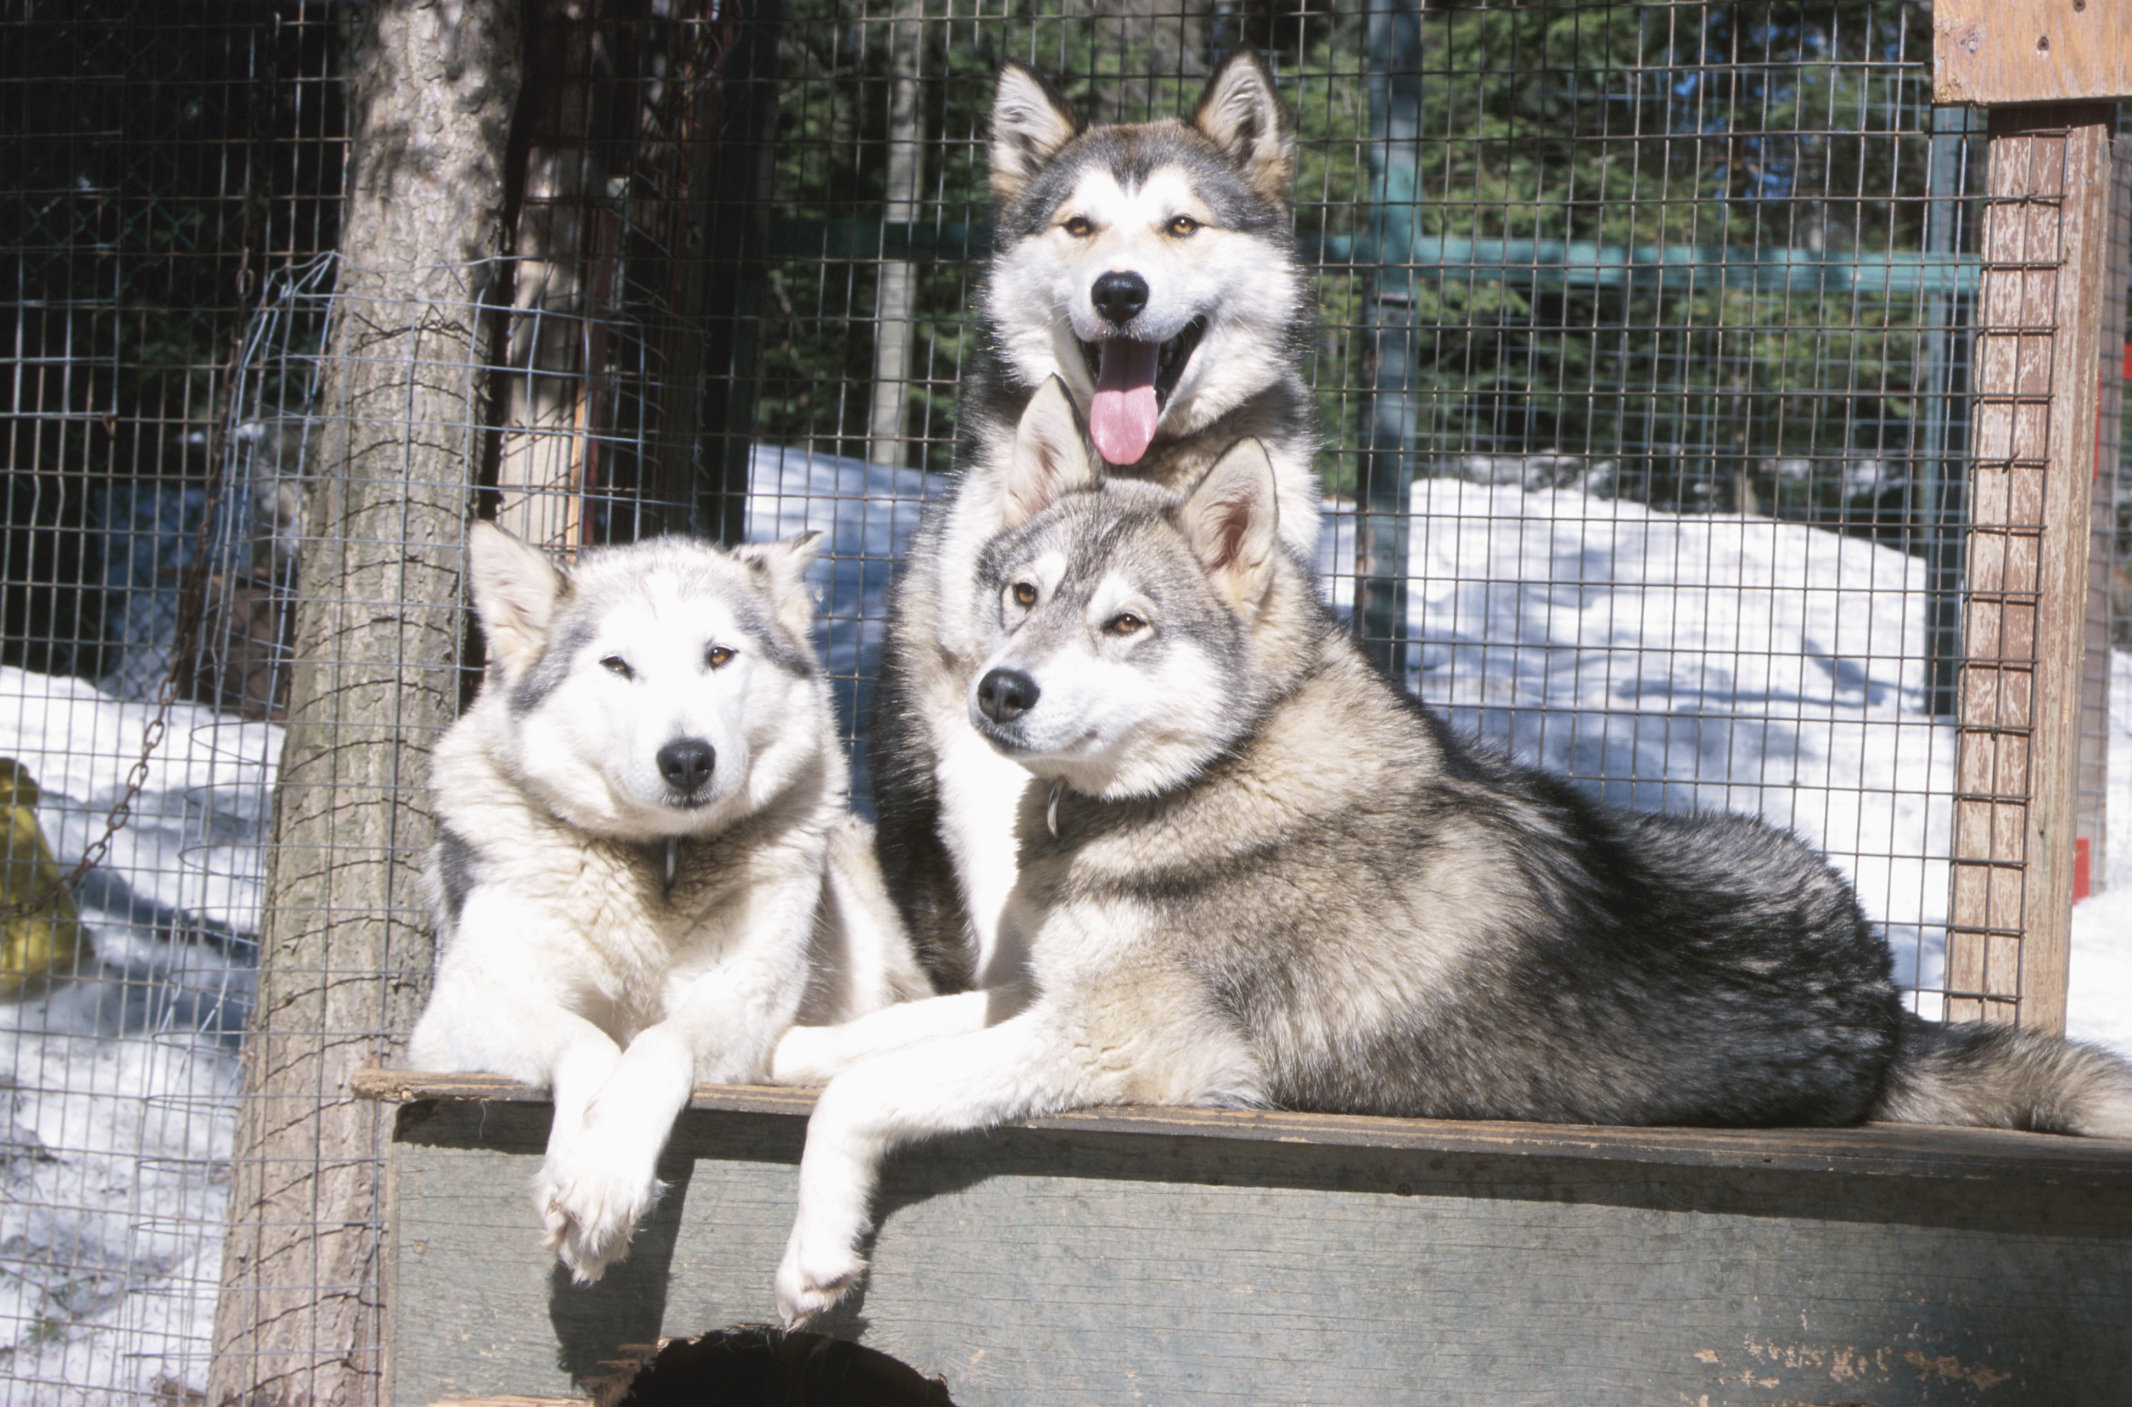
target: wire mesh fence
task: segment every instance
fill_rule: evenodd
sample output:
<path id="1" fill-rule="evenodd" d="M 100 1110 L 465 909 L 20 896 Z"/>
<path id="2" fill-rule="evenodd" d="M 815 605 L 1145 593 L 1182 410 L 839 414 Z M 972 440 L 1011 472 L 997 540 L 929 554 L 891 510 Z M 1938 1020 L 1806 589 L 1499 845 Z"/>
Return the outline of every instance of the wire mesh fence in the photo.
<path id="1" fill-rule="evenodd" d="M 278 644 L 310 356 L 298 266 L 333 244 L 342 127 L 332 25 L 299 9 L 9 4 L 0 17 L 0 82 L 10 149 L 0 190 L 9 290 L 4 664 L 0 664 L 0 753 L 17 765 L 5 889 L 6 1166 L 0 1201 L 0 1335 L 11 1399 L 27 1401 L 183 1400 L 203 1384 L 222 1253 L 239 1044 L 251 1011 L 276 727 Z M 101 856 L 62 900 L 38 901 L 83 856 Z M 77 942 L 44 938 L 70 904 L 80 919 Z M 36 865 L 40 832 L 54 863 Z"/>
<path id="2" fill-rule="evenodd" d="M 1140 120 L 1188 111 L 1214 59 L 1240 42 L 1266 53 L 1297 122 L 1296 235 L 1321 311 L 1306 366 L 1323 435 L 1325 593 L 1384 668 L 1459 724 L 1629 806 L 1757 811 L 1825 846 L 1895 943 L 1903 981 L 1927 1016 L 1946 1003 L 1985 134 L 1980 116 L 1929 104 L 1929 6 L 1885 0 L 1334 9 L 1279 4 L 544 0 L 394 57 L 357 7 L 276 0 L 236 7 L 10 3 L 0 14 L 0 86 L 16 141 L 0 182 L 0 234 L 14 283 L 0 751 L 37 783 L 15 788 L 64 872 L 126 818 L 71 891 L 80 929 L 48 904 L 8 918 L 4 1008 L 10 1107 L 0 1278 L 0 1354 L 36 1401 L 175 1400 L 205 1389 L 229 1205 L 339 1238 L 268 1286 L 266 1241 L 235 1244 L 221 1310 L 230 1373 L 324 1393 L 322 1373 L 377 1373 L 377 1129 L 345 1109 L 331 1148 L 315 1116 L 340 1102 L 336 1071 L 391 1054 L 429 961 L 413 873 L 426 742 L 471 689 L 452 527 L 479 513 L 557 551 L 677 529 L 733 540 L 824 530 L 820 630 L 847 742 L 861 742 L 895 561 L 950 465 L 991 229 L 986 140 L 992 73 L 1010 57 L 1046 73 L 1089 120 Z M 505 120 L 469 123 L 465 187 L 422 185 L 440 152 L 370 169 L 387 70 Z M 279 1123 L 301 1137 L 231 1150 L 240 1087 L 267 1067 L 310 1072 Z M 2099 552 L 2097 631 L 2132 646 L 2132 588 Z M 2096 522 L 2120 560 L 2132 517 L 2100 457 Z M 2109 775 L 2098 721 L 2088 780 L 2098 818 Z M 35 891 L 11 839 L 7 902 Z"/>

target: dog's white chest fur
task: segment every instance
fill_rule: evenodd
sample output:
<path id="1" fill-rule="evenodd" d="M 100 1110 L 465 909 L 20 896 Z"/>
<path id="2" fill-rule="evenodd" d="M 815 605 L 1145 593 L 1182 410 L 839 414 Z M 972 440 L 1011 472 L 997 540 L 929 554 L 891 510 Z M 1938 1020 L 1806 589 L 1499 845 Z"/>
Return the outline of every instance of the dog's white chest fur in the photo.
<path id="1" fill-rule="evenodd" d="M 672 843 L 673 876 L 667 880 L 668 841 L 620 841 L 590 834 L 546 813 L 497 772 L 484 753 L 447 744 L 440 752 L 440 769 L 456 784 L 440 818 L 457 834 L 480 837 L 462 910 L 442 958 L 457 980 L 515 984 L 536 973 L 618 1042 L 668 1015 L 674 995 L 721 963 L 740 934 L 779 903 L 811 903 L 816 889 L 805 880 L 819 863 L 819 837 L 805 832 L 769 847 L 721 846 L 717 838 L 681 838 Z"/>
<path id="2" fill-rule="evenodd" d="M 513 858 L 507 883 L 523 886 L 544 910 L 583 917 L 563 939 L 570 952 L 544 953 L 540 960 L 577 968 L 588 995 L 595 992 L 609 1004 L 622 1029 L 610 1031 L 621 1040 L 667 1014 L 669 989 L 707 971 L 724 955 L 732 929 L 722 918 L 718 900 L 730 885 L 691 861 L 688 842 L 675 845 L 673 884 L 666 882 L 667 844 L 627 845 L 562 834 Z"/>
<path id="3" fill-rule="evenodd" d="M 1001 916 L 1015 885 L 1018 871 L 1017 815 L 1024 791 L 1034 783 L 1027 769 L 996 751 L 968 725 L 955 726 L 944 720 L 935 737 L 943 838 L 965 887 L 965 897 L 977 950 L 972 972 L 979 987 L 995 986 L 1015 974 L 997 969 L 1018 963 L 1018 955 L 1001 953 Z"/>

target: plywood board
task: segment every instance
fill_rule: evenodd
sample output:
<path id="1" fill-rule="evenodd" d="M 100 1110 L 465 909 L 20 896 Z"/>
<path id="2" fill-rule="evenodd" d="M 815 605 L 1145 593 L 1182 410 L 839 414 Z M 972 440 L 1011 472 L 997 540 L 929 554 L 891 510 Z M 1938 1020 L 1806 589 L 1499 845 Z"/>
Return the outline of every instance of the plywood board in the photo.
<path id="1" fill-rule="evenodd" d="M 958 1404 L 1091 1402 L 1553 1404 L 2017 1401 L 2028 1404 L 2109 1400 L 2132 1368 L 2132 1146 L 1984 1134 L 1979 1157 L 1953 1176 L 1778 1168 L 1794 1145 L 1840 1135 L 1872 1144 L 1883 1130 L 1732 1134 L 1725 1167 L 1602 1154 L 1508 1152 L 1532 1127 L 1317 1119 L 1250 1138 L 1218 1134 L 1176 1111 L 1117 1111 L 1077 1124 L 1055 1121 L 940 1141 L 897 1156 L 886 1178 L 872 1277 L 826 1327 L 945 1379 Z M 804 1121 L 796 1114 L 696 1108 L 683 1115 L 664 1173 L 676 1184 L 625 1264 L 594 1288 L 569 1288 L 540 1247 L 526 1192 L 546 1131 L 544 1104 L 420 1101 L 403 1109 L 392 1157 L 391 1401 L 412 1404 L 498 1393 L 566 1397 L 640 1343 L 770 1318 L 769 1280 L 788 1230 Z M 1895 1166 L 1933 1142 L 1959 1153 L 1971 1136 L 1943 1130 L 1888 1130 Z M 1429 1147 L 1438 1128 L 1505 1131 L 1499 1148 Z M 2047 1179 L 2022 1179 L 2021 1150 L 2043 1157 Z M 1378 1125 L 1410 1125 L 1405 1146 Z M 1773 1164 L 1751 1166 L 1756 1139 Z"/>
<path id="2" fill-rule="evenodd" d="M 2077 100 L 2110 101 L 2132 98 L 2132 0 L 1938 0 L 1933 9 L 1934 49 L 1934 97 L 1936 102 L 1985 105 Z"/>

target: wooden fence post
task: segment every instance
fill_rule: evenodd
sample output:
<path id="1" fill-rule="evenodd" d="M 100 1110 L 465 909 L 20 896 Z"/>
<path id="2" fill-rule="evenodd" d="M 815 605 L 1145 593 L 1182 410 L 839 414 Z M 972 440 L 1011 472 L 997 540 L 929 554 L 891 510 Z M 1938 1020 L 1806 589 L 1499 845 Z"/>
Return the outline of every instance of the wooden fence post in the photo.
<path id="1" fill-rule="evenodd" d="M 2112 186 L 2111 111 L 2102 105 L 1994 109 L 1983 226 L 1984 264 L 1978 309 L 1968 585 L 1959 698 L 1954 846 L 1947 977 L 1947 1019 L 1998 1021 L 2063 1032 L 2074 853 L 2073 825 L 2088 584 L 2089 522 L 2098 422 L 2098 365 Z"/>
<path id="2" fill-rule="evenodd" d="M 2103 446 L 2116 444 L 2117 387 L 2101 369 L 2106 349 L 2116 360 L 2126 296 L 2119 207 L 2127 171 L 2111 138 L 2113 102 L 2132 96 L 2131 0 L 1943 0 L 1934 13 L 1934 97 L 1941 102 L 1992 105 L 1974 375 L 1975 410 L 1964 656 L 1960 680 L 1947 971 L 1947 1019 L 2011 1022 L 2054 1033 L 2064 1030 L 2069 928 L 2079 840 L 2103 835 L 2102 791 L 2081 785 L 2083 736 L 2108 709 L 2087 662 L 2094 563 L 2110 542 L 2092 532 Z"/>

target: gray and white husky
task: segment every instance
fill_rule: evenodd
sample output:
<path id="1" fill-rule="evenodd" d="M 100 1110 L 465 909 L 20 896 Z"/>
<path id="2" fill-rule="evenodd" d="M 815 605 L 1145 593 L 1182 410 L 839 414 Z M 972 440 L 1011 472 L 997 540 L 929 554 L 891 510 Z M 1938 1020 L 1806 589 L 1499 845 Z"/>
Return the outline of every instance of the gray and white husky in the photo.
<path id="1" fill-rule="evenodd" d="M 1622 1124 L 1843 1125 L 1871 1118 L 2132 1137 L 2132 1067 L 2095 1049 L 2006 1027 L 1928 1025 L 1902 1009 L 1887 947 L 1830 864 L 1794 837 L 1747 817 L 1646 815 L 1605 809 L 1560 780 L 1470 747 L 1373 670 L 1318 601 L 1309 571 L 1278 534 L 1278 481 L 1262 445 L 1240 442 L 1189 495 L 1117 478 L 1098 485 L 1062 395 L 1032 403 L 1030 440 L 981 563 L 973 628 L 985 656 L 966 703 L 975 729 L 1036 780 L 1018 815 L 1019 872 L 1005 921 L 1025 934 L 1031 963 L 1025 989 L 944 996 L 878 1012 L 837 1030 L 794 1029 L 779 1045 L 778 1066 L 828 1083 L 808 1126 L 795 1224 L 775 1287 L 787 1323 L 821 1313 L 858 1278 L 877 1160 L 903 1141 L 1080 1106 L 1120 1103 L 1273 1107 L 1382 1115 Z"/>
<path id="2" fill-rule="evenodd" d="M 408 1060 L 418 1070 L 495 1073 L 553 1091 L 555 1122 L 533 1196 L 551 1245 L 581 1283 L 599 1279 L 659 1194 L 655 1163 L 695 1082 L 762 1081 L 776 1037 L 796 1019 L 842 1021 L 894 1000 L 930 992 L 882 886 L 864 824 L 849 815 L 828 690 L 807 643 L 812 607 L 803 574 L 816 549 L 814 535 L 729 551 L 679 537 L 589 551 L 565 572 L 503 530 L 477 523 L 468 550 L 471 590 L 489 648 L 489 674 L 479 698 L 437 745 L 430 778 L 438 833 L 428 874 L 441 954 L 432 995 L 410 1038 Z"/>
<path id="3" fill-rule="evenodd" d="M 1284 537 L 1307 552 L 1316 544 L 1320 495 L 1312 462 L 1317 443 L 1309 393 L 1298 369 L 1313 330 L 1305 275 L 1294 251 L 1289 190 L 1297 160 L 1292 122 L 1261 59 L 1239 50 L 1216 68 L 1189 120 L 1089 125 L 1035 72 L 1010 62 L 998 76 L 989 138 L 996 244 L 984 293 L 982 345 L 960 392 L 956 484 L 915 533 L 894 601 L 869 738 L 882 864 L 900 879 L 895 896 L 928 968 L 944 990 L 1003 981 L 1019 958 L 996 948 L 997 917 L 1014 882 L 1011 819 L 1028 777 L 969 728 L 964 699 L 982 654 L 970 626 L 970 588 L 980 547 L 996 528 L 1021 414 L 1036 388 L 1061 378 L 1114 474 L 1187 488 L 1240 436 L 1259 439 L 1275 468 Z"/>

